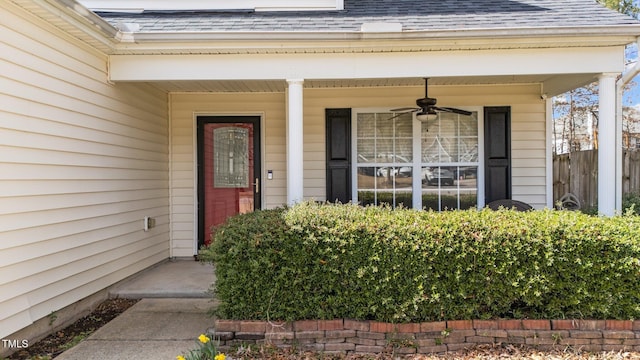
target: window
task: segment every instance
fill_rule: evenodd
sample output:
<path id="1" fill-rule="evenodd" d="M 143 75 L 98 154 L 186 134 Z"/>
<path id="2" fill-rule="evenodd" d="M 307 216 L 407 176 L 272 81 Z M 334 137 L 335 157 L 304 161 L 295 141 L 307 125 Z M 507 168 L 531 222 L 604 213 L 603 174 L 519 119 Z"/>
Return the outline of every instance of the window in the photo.
<path id="1" fill-rule="evenodd" d="M 359 204 L 388 204 L 393 207 L 423 208 L 436 210 L 473 208 L 478 206 L 479 132 L 477 112 L 467 116 L 450 113 L 440 113 L 437 119 L 426 122 L 417 121 L 412 113 L 402 114 L 380 111 L 356 111 L 354 113 L 355 140 L 355 170 L 354 193 Z"/>
<path id="2" fill-rule="evenodd" d="M 427 122 L 421 122 L 421 169 L 422 207 L 436 210 L 457 209 L 477 208 L 478 170 L 478 122 L 475 113 L 470 116 L 466 116 L 450 113 L 440 113 L 437 119 L 431 124 Z"/>
<path id="3" fill-rule="evenodd" d="M 357 189 L 358 201 L 362 204 L 388 204 L 394 207 L 399 206 L 412 207 L 413 190 L 412 185 L 413 159 L 413 141 L 412 118 L 411 114 L 405 114 L 397 117 L 392 113 L 358 113 L 357 118 L 357 161 Z"/>

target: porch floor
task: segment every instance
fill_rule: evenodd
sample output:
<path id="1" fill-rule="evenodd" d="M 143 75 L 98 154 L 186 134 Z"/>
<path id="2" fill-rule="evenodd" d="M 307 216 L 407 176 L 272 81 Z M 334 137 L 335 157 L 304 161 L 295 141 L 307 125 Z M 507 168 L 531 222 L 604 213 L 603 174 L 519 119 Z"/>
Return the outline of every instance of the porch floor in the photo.
<path id="1" fill-rule="evenodd" d="M 108 295 L 112 298 L 134 298 L 138 299 L 145 298 L 211 298 L 207 292 L 212 283 L 216 281 L 212 265 L 199 262 L 192 259 L 172 259 L 158 264 L 143 271 L 120 283 L 115 285 L 110 290 Z"/>

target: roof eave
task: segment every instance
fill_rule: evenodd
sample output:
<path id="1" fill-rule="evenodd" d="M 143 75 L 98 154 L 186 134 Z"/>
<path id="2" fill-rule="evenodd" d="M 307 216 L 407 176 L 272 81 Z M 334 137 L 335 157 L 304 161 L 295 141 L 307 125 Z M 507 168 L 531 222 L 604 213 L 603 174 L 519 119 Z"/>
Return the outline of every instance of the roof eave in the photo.
<path id="1" fill-rule="evenodd" d="M 88 44 L 94 48 L 104 53 L 114 52 L 115 46 L 120 40 L 121 32 L 101 17 L 87 9 L 74 0 L 12 0 L 15 4 L 22 7 L 26 10 L 66 32 L 71 33 L 80 40 Z"/>
<path id="2" fill-rule="evenodd" d="M 112 38 L 116 38 L 119 30 L 104 19 L 90 10 L 80 4 L 75 0 L 58 0 L 50 1 L 44 0 L 65 9 L 67 13 L 83 17 L 86 21 L 85 24 L 105 35 Z"/>

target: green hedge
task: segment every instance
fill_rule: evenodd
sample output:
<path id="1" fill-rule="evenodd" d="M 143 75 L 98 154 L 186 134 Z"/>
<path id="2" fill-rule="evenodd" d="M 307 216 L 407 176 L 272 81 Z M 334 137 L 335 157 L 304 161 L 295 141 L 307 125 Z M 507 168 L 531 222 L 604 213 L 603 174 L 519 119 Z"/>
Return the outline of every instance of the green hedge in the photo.
<path id="1" fill-rule="evenodd" d="M 291 208 L 261 211 L 232 218 L 215 231 L 213 243 L 203 256 L 215 264 L 217 280 L 213 295 L 221 302 L 217 315 L 233 319 L 272 319 L 285 320 L 346 318 L 395 322 L 410 322 L 480 318 L 590 318 L 635 319 L 640 317 L 640 217 L 630 215 L 611 218 L 592 217 L 581 213 L 549 210 L 529 212 L 474 210 L 438 212 L 309 203 L 303 203 Z"/>
<path id="2" fill-rule="evenodd" d="M 633 213 L 640 216 L 640 192 L 636 191 L 637 192 L 631 192 L 623 195 L 622 203 L 623 207 L 623 211 Z"/>

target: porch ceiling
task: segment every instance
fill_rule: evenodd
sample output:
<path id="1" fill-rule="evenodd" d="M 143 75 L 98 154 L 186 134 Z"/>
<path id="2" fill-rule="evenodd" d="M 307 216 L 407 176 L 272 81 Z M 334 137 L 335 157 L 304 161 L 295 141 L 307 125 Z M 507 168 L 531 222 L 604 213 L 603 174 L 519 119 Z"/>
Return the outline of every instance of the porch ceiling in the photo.
<path id="1" fill-rule="evenodd" d="M 545 94 L 553 96 L 563 92 L 589 83 L 596 80 L 597 74 L 566 75 L 562 76 L 542 74 L 538 75 L 486 76 L 451 77 L 436 77 L 430 78 L 430 86 L 449 86 L 453 85 L 460 86 L 512 84 L 542 84 Z M 285 92 L 287 85 L 285 80 L 207 80 L 205 81 L 158 81 L 152 83 L 159 89 L 169 92 L 260 92 Z M 305 80 L 304 87 L 308 89 L 333 88 L 397 87 L 406 86 L 423 86 L 425 81 L 421 78 L 413 78 L 350 79 L 332 80 Z M 544 85 L 554 83 L 563 83 L 562 89 Z"/>

